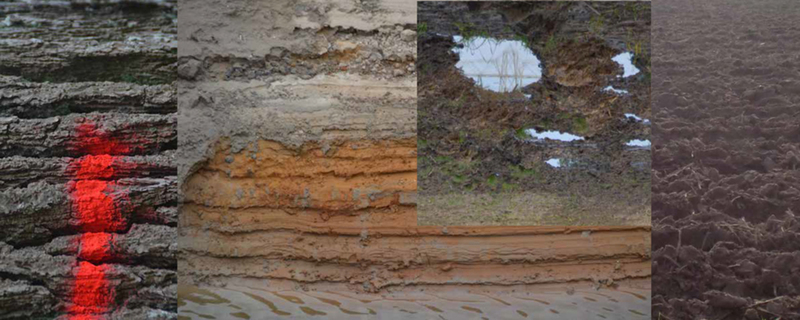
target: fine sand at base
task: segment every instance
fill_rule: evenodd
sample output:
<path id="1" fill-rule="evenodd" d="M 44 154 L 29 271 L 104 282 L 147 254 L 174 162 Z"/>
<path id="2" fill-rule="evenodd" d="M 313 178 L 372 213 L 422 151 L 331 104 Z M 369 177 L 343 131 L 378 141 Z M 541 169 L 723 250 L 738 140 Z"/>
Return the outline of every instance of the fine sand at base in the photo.
<path id="1" fill-rule="evenodd" d="M 538 286 L 515 290 L 499 287 L 485 286 L 476 291 L 463 288 L 420 290 L 382 294 L 358 294 L 340 291 L 269 291 L 243 286 L 230 286 L 226 288 L 183 286 L 179 289 L 179 312 L 182 319 L 235 319 L 279 319 L 302 318 L 349 319 L 646 319 L 650 318 L 650 296 L 649 283 L 640 282 L 623 285 L 615 289 L 602 288 L 598 290 L 587 284 L 579 284 L 572 286 Z"/>

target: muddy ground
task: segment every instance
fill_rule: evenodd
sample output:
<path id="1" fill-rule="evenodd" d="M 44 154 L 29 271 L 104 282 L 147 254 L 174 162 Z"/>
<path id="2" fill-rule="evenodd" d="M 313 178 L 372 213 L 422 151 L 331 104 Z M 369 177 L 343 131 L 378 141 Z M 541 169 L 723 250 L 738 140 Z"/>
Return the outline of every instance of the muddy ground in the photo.
<path id="1" fill-rule="evenodd" d="M 586 3 L 582 2 L 495 3 L 421 2 L 419 6 L 418 87 L 419 200 L 421 225 L 501 224 L 506 225 L 644 225 L 650 222 L 650 149 L 625 146 L 632 139 L 648 140 L 650 134 L 650 86 L 650 8 L 647 2 Z M 486 90 L 456 67 L 460 57 L 451 49 L 464 47 L 465 41 L 454 42 L 454 36 L 520 41 L 537 55 L 543 67 L 541 80 L 508 93 Z M 586 137 L 583 141 L 536 140 L 526 133 L 526 129 L 563 131 Z M 611 58 L 623 52 L 634 52 L 633 64 L 641 71 L 635 75 L 623 78 L 623 68 Z M 560 158 L 562 166 L 557 168 L 545 163 L 550 158 Z M 628 92 L 622 94 L 604 90 L 608 86 Z M 629 118 L 625 114 L 635 114 L 640 120 Z"/>
<path id="2" fill-rule="evenodd" d="M 654 97 L 653 206 L 654 291 L 653 316 L 666 319 L 800 319 L 800 210 L 800 66 L 798 62 L 800 47 L 798 21 L 800 14 L 792 1 L 679 1 L 654 2 L 654 33 L 653 90 L 659 94 Z"/>
<path id="3" fill-rule="evenodd" d="M 177 319 L 177 164 L 174 156 L 177 145 L 176 42 L 177 14 L 176 1 L 0 1 L 0 319 Z"/>

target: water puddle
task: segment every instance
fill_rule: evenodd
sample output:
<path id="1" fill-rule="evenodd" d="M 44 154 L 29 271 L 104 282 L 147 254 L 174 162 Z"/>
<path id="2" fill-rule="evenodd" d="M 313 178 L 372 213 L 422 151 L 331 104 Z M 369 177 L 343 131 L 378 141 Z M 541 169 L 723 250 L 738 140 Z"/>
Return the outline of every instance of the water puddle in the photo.
<path id="1" fill-rule="evenodd" d="M 556 314 L 558 314 L 561 313 L 553 309 L 549 309 L 550 312 Z"/>
<path id="2" fill-rule="evenodd" d="M 632 58 L 633 60 L 633 54 L 629 52 L 624 52 L 612 58 L 612 60 L 616 62 L 623 67 L 624 71 L 623 75 L 621 77 L 625 78 L 631 76 L 638 74 L 640 71 L 633 63 Z"/>
<path id="3" fill-rule="evenodd" d="M 235 313 L 230 313 L 230 315 L 236 318 L 245 319 L 250 319 L 250 318 L 249 314 L 242 312 L 237 312 Z"/>
<path id="4" fill-rule="evenodd" d="M 460 36 L 453 36 L 454 41 L 463 45 L 463 48 L 455 47 L 452 52 L 459 54 L 459 60 L 456 66 L 467 76 L 473 79 L 483 88 L 498 92 L 510 92 L 540 80 L 542 75 L 541 62 L 535 54 L 520 41 L 512 40 L 502 40 L 480 37 L 474 37 L 466 39 Z"/>
<path id="5" fill-rule="evenodd" d="M 641 118 L 634 114 L 630 113 L 626 113 L 623 115 L 627 118 L 633 119 L 634 120 L 638 122 L 642 122 L 645 124 L 650 124 L 650 120 Z"/>
<path id="6" fill-rule="evenodd" d="M 597 300 L 592 298 L 586 297 L 583 298 L 588 301 L 597 302 Z"/>
<path id="7" fill-rule="evenodd" d="M 645 140 L 636 139 L 626 142 L 626 146 L 640 148 L 644 148 L 648 149 L 651 147 L 651 143 L 649 140 Z"/>
<path id="8" fill-rule="evenodd" d="M 603 91 L 610 91 L 615 93 L 618 94 L 624 95 L 630 93 L 626 90 L 618 89 L 616 89 L 611 86 L 609 86 L 605 88 L 604 87 Z"/>
<path id="9" fill-rule="evenodd" d="M 527 318 L 528 316 L 529 315 L 525 312 L 521 310 L 517 310 L 517 313 L 521 315 L 523 317 Z"/>
<path id="10" fill-rule="evenodd" d="M 558 158 L 552 158 L 546 161 L 545 162 L 552 167 L 556 168 L 560 168 L 562 160 Z"/>
<path id="11" fill-rule="evenodd" d="M 526 133 L 532 137 L 541 140 L 548 139 L 561 141 L 568 142 L 580 140 L 584 140 L 584 138 L 579 136 L 564 132 L 556 131 L 544 131 L 540 132 L 535 129 L 527 129 Z"/>

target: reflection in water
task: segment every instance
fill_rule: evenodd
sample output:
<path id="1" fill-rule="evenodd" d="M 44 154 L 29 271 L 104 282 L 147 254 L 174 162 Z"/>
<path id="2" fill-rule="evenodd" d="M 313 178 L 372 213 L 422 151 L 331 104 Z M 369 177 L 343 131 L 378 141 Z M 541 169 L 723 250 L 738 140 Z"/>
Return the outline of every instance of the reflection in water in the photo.
<path id="1" fill-rule="evenodd" d="M 476 37 L 465 39 L 460 36 L 453 36 L 454 41 L 463 45 L 463 48 L 455 47 L 452 52 L 459 54 L 459 60 L 456 66 L 467 76 L 473 79 L 481 86 L 486 89 L 498 92 L 510 92 L 538 81 L 542 75 L 541 62 L 523 42 L 511 40 L 499 40 L 490 38 Z"/>
<path id="2" fill-rule="evenodd" d="M 529 129 L 525 131 L 532 137 L 540 140 L 547 139 L 569 142 L 577 140 L 584 140 L 584 138 L 579 136 L 568 133 L 557 131 L 547 131 L 539 132 L 535 129 Z"/>
<path id="3" fill-rule="evenodd" d="M 650 120 L 641 118 L 637 116 L 634 114 L 629 113 L 625 113 L 624 115 L 626 118 L 630 118 L 633 119 L 638 122 L 642 122 L 645 124 L 649 124 L 650 122 Z"/>
<path id="4" fill-rule="evenodd" d="M 652 143 L 648 140 L 644 140 L 634 139 L 635 140 L 631 140 L 626 143 L 627 146 L 635 147 L 650 148 L 651 144 Z"/>
<path id="5" fill-rule="evenodd" d="M 612 60 L 616 62 L 622 66 L 624 70 L 622 77 L 628 77 L 639 73 L 640 71 L 633 63 L 632 58 L 633 60 L 633 54 L 629 52 L 624 52 L 612 58 Z"/>
<path id="6" fill-rule="evenodd" d="M 616 89 L 611 86 L 608 86 L 602 90 L 607 91 L 611 91 L 617 94 L 628 94 L 628 90 Z"/>

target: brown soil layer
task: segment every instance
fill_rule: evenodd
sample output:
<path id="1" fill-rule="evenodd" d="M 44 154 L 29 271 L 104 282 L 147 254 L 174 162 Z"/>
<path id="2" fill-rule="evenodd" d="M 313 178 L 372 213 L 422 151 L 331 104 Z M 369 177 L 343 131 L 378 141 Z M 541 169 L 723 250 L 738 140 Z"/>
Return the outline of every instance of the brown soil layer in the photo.
<path id="1" fill-rule="evenodd" d="M 555 224 L 588 225 L 624 225 L 649 224 L 650 204 L 650 149 L 626 147 L 625 142 L 634 139 L 649 140 L 650 124 L 624 116 L 633 113 L 643 119 L 650 119 L 649 3 L 520 2 L 422 2 L 419 6 L 419 22 L 423 31 L 419 35 L 418 57 L 420 220 L 422 224 L 470 225 L 483 224 L 527 225 Z M 509 93 L 494 92 L 481 87 L 456 67 L 459 57 L 452 49 L 463 45 L 453 41 L 453 35 L 490 37 L 496 40 L 519 40 L 541 60 L 543 77 L 538 81 Z M 524 132 L 529 129 L 569 132 L 587 138 L 579 142 L 536 141 Z M 624 52 L 634 52 L 634 65 L 641 70 L 638 75 L 622 78 L 622 69 L 611 57 Z M 564 160 L 560 168 L 552 167 L 544 162 L 552 157 Z M 604 90 L 608 85 L 629 92 L 620 95 Z"/>
<path id="2" fill-rule="evenodd" d="M 176 38 L 177 26 L 176 1 L 0 1 L 0 319 L 177 319 L 177 219 L 178 191 L 176 152 L 177 142 Z"/>
<path id="3" fill-rule="evenodd" d="M 271 141 L 261 141 L 236 153 L 224 139 L 218 145 L 216 154 L 183 185 L 184 203 L 180 216 L 181 250 L 181 281 L 190 284 L 225 283 L 224 279 L 253 278 L 286 281 L 311 286 L 321 283 L 339 283 L 356 292 L 379 292 L 423 285 L 468 285 L 487 284 L 504 286 L 578 282 L 608 285 L 630 279 L 647 279 L 650 274 L 650 227 L 417 227 L 414 193 L 416 185 L 414 140 L 330 142 L 324 148 L 318 143 L 309 143 L 293 149 Z"/>
<path id="4" fill-rule="evenodd" d="M 654 113 L 653 192 L 653 284 L 654 288 L 653 315 L 666 319 L 800 319 L 800 219 L 796 216 L 800 209 L 800 112 L 796 106 L 800 101 L 800 74 L 797 61 L 800 44 L 797 40 L 799 11 L 787 9 L 796 5 L 790 1 L 680 1 L 654 1 L 654 61 Z"/>

